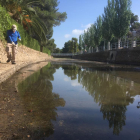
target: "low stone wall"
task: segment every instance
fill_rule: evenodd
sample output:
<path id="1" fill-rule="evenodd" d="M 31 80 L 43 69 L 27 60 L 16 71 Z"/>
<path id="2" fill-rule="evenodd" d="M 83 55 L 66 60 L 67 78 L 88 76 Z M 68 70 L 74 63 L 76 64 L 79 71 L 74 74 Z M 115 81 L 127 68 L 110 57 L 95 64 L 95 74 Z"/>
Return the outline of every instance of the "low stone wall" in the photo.
<path id="1" fill-rule="evenodd" d="M 106 62 L 109 57 L 109 53 L 111 52 L 107 51 L 104 51 L 106 52 L 100 52 L 92 53 L 88 53 L 77 55 L 71 57 L 74 59 L 79 59 L 84 60 L 95 61 Z"/>
<path id="2" fill-rule="evenodd" d="M 0 62 L 1 60 L 0 67 L 0 83 L 6 80 L 7 79 L 18 70 L 30 64 L 33 64 L 39 62 L 49 60 L 53 58 L 50 56 L 47 55 L 49 54 L 42 53 L 38 51 L 31 49 L 25 46 L 20 46 L 18 47 L 18 51 L 16 57 L 16 65 L 12 65 L 11 63 L 6 63 L 7 59 L 7 55 L 5 51 L 5 47 L 3 46 L 1 42 L 0 43 Z"/>
<path id="3" fill-rule="evenodd" d="M 53 58 L 72 58 L 72 56 L 53 56 Z"/>
<path id="4" fill-rule="evenodd" d="M 73 56 L 72 58 L 75 59 L 87 60 L 92 61 L 107 62 L 119 64 L 123 64 L 136 65 L 140 65 L 140 48 L 139 47 L 135 48 L 127 49 L 115 50 L 100 52 L 93 53 L 87 54 L 89 53 L 85 54 L 82 54 Z"/>

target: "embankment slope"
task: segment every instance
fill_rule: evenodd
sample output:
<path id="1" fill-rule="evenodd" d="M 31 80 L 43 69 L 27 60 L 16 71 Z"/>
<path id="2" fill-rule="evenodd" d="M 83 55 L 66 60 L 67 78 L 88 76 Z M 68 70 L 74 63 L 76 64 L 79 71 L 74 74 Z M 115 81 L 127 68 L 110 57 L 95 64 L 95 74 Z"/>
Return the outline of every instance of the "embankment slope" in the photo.
<path id="1" fill-rule="evenodd" d="M 1 60 L 0 67 L 0 83 L 6 80 L 7 79 L 18 70 L 30 64 L 33 64 L 38 62 L 45 61 L 52 59 L 52 57 L 45 53 L 42 53 L 38 51 L 32 49 L 22 45 L 18 47 L 18 49 L 16 57 L 16 65 L 12 65 L 11 63 L 6 63 L 7 59 L 7 55 L 5 51 L 5 47 L 3 45 L 1 41 L 0 43 L 0 62 Z"/>

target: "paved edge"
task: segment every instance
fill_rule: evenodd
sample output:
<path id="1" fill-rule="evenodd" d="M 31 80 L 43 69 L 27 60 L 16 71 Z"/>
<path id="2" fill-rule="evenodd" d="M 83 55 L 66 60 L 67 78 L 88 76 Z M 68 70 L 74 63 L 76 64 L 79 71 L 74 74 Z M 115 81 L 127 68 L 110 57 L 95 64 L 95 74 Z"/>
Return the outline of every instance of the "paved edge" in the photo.
<path id="1" fill-rule="evenodd" d="M 20 70 L 20 69 L 32 64 L 34 64 L 45 61 L 58 63 L 59 62 L 67 63 L 65 62 L 73 63 L 71 62 L 78 63 L 90 63 L 102 65 L 104 64 L 105 65 L 109 65 L 103 62 L 91 61 L 76 60 L 78 59 L 74 60 L 76 59 L 59 59 L 53 58 L 49 58 L 47 59 L 43 59 L 39 61 L 31 61 L 20 63 L 22 64 L 11 65 L 11 67 L 5 71 L 0 74 L 0 83 L 4 82 L 5 81 L 13 75 L 16 71 Z M 123 67 L 121 66 L 123 65 L 119 65 L 115 64 L 117 65 L 113 65 L 113 67 Z M 125 65 L 127 66 L 123 66 L 124 67 L 135 67 L 133 66 L 129 66 Z"/>
<path id="2" fill-rule="evenodd" d="M 49 63 L 50 59 L 44 59 L 39 61 L 34 61 L 24 62 L 20 64 L 13 65 L 12 64 L 10 68 L 0 74 L 0 83 L 4 82 L 5 81 L 9 78 L 16 72 L 22 68 L 23 68 L 29 65 L 34 64 L 45 61 L 48 61 Z"/>

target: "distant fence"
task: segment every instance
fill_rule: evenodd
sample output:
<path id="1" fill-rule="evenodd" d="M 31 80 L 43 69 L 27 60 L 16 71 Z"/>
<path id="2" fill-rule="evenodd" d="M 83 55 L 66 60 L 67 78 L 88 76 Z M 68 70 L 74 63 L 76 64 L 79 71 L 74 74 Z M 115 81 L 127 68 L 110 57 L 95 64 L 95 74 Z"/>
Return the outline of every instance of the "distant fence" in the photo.
<path id="1" fill-rule="evenodd" d="M 53 53 L 50 55 L 55 56 L 73 56 L 75 54 L 71 53 Z"/>
<path id="2" fill-rule="evenodd" d="M 71 57 L 75 55 L 82 54 L 93 53 L 105 51 L 114 50 L 120 49 L 133 48 L 140 47 L 140 41 L 123 41 L 125 42 L 120 42 L 120 43 L 119 47 L 120 46 L 118 49 L 118 42 L 110 44 L 110 46 L 100 46 L 96 48 L 90 47 L 86 50 L 82 50 L 78 52 L 74 53 L 52 53 L 51 55 L 54 57 Z"/>

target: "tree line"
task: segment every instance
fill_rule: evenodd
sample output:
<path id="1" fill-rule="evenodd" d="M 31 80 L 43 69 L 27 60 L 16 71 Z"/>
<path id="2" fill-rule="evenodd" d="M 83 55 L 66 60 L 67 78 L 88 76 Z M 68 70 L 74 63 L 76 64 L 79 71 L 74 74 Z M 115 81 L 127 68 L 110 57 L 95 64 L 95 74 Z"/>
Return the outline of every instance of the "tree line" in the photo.
<path id="1" fill-rule="evenodd" d="M 96 49 L 97 51 L 99 45 L 105 46 L 105 44 L 107 44 L 107 48 L 110 49 L 110 43 L 113 43 L 118 41 L 118 48 L 120 48 L 120 43 L 123 38 L 127 35 L 127 36 L 131 36 L 130 30 L 131 31 L 134 29 L 138 29 L 140 28 L 140 24 L 138 21 L 138 15 L 134 15 L 131 10 L 131 4 L 132 4 L 131 0 L 108 0 L 108 3 L 106 7 L 104 7 L 104 12 L 101 17 L 100 15 L 97 19 L 94 24 L 91 25 L 91 27 L 84 31 L 84 33 L 79 36 L 79 39 L 78 50 L 83 50 L 91 48 L 91 47 Z M 67 45 L 66 44 L 70 41 L 66 42 L 62 50 L 63 53 L 70 52 L 71 52 L 70 49 L 67 49 Z"/>
<path id="2" fill-rule="evenodd" d="M 109 50 L 110 48 L 110 42 L 116 42 L 118 39 L 118 48 L 120 48 L 120 43 L 122 38 L 123 39 L 128 33 L 129 35 L 129 31 L 140 27 L 140 23 L 135 23 L 135 21 L 138 21 L 138 16 L 133 14 L 131 10 L 131 0 L 108 0 L 108 5 L 104 8 L 104 12 L 101 17 L 100 15 L 97 19 L 95 23 L 91 25 L 91 27 L 86 30 L 88 31 L 84 31 L 84 34 L 80 35 L 79 38 L 79 48 L 84 48 L 85 50 L 87 45 L 88 49 L 90 47 L 97 48 L 101 43 L 102 45 L 104 41 L 107 42 L 107 46 Z"/>

